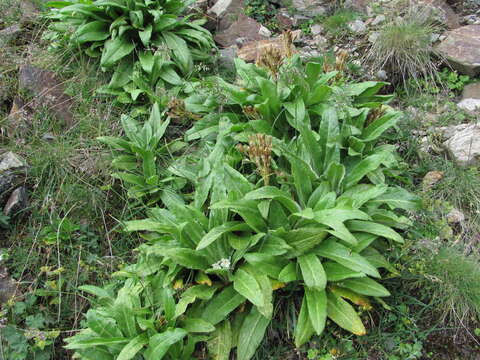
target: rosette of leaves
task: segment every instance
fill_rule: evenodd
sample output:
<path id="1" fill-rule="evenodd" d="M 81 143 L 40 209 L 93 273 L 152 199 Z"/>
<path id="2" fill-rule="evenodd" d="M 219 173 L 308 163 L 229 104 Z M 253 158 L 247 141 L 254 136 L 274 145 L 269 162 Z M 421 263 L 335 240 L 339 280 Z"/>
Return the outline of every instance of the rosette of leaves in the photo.
<path id="1" fill-rule="evenodd" d="M 235 59 L 238 78 L 237 82 L 232 84 L 220 78 L 215 79 L 226 95 L 222 104 L 223 112 L 237 115 L 236 123 L 242 126 L 242 130 L 247 129 L 281 138 L 290 138 L 304 126 L 308 126 L 318 131 L 321 121 L 322 112 L 325 107 L 336 107 L 340 118 L 360 117 L 365 115 L 370 108 L 377 108 L 393 99 L 392 95 L 379 95 L 378 93 L 386 83 L 370 81 L 359 83 L 346 82 L 339 71 L 324 72 L 322 63 L 310 62 L 304 66 L 296 55 L 283 63 L 277 73 L 273 73 L 262 67 L 246 63 L 240 59 Z M 196 122 L 195 126 L 187 132 L 187 139 L 197 139 L 217 131 L 219 116 L 212 114 L 219 105 L 218 96 L 199 93 L 185 99 L 187 110 L 205 115 L 203 120 Z"/>
<path id="2" fill-rule="evenodd" d="M 91 309 L 86 313 L 85 320 L 86 327 L 74 336 L 66 339 L 66 348 L 75 351 L 74 358 L 89 360 L 95 359 L 110 360 L 124 360 L 137 359 L 154 360 L 167 359 L 171 360 L 186 359 L 192 359 L 192 355 L 195 349 L 195 344 L 206 339 L 205 335 L 214 331 L 215 327 L 206 320 L 176 316 L 175 311 L 178 305 L 175 300 L 175 291 L 169 285 L 163 272 L 149 273 L 145 271 L 131 272 L 127 273 L 123 286 L 116 292 L 110 285 L 104 288 L 86 285 L 79 288 L 85 292 L 96 296 L 96 307 Z M 214 292 L 208 288 L 203 292 L 197 290 L 205 299 Z"/>
<path id="3" fill-rule="evenodd" d="M 123 181 L 130 197 L 137 199 L 146 198 L 148 202 L 153 203 L 159 200 L 161 193 L 167 188 L 174 185 L 172 177 L 165 177 L 165 171 L 171 154 L 182 149 L 186 144 L 177 140 L 168 141 L 164 138 L 165 132 L 171 120 L 161 112 L 158 104 L 153 104 L 149 119 L 141 125 L 134 119 L 126 115 L 122 115 L 121 122 L 126 137 L 120 137 L 104 136 L 97 139 L 111 147 L 113 154 L 112 167 L 117 170 L 112 176 Z"/>
<path id="4" fill-rule="evenodd" d="M 194 62 L 207 59 L 214 44 L 211 34 L 201 26 L 204 21 L 180 15 L 193 0 L 101 0 L 93 1 L 75 0 L 71 1 L 55 1 L 47 3 L 53 8 L 51 16 L 55 21 L 50 29 L 66 35 L 70 43 L 84 50 L 87 55 L 99 58 L 102 69 L 113 71 L 109 85 L 102 91 L 117 95 L 120 102 L 127 103 L 135 102 L 140 96 L 146 96 L 152 100 L 158 100 L 156 89 L 168 86 L 182 86 L 184 77 L 189 76 L 194 70 Z"/>
<path id="5" fill-rule="evenodd" d="M 273 315 L 274 290 L 289 285 L 287 290 L 303 293 L 303 299 L 295 330 L 295 344 L 300 346 L 309 340 L 314 333 L 321 334 L 328 318 L 344 329 L 361 336 L 367 332 L 355 307 L 371 308 L 370 297 L 381 298 L 390 294 L 378 281 L 384 269 L 396 271 L 383 256 L 382 251 L 395 243 L 403 243 L 403 238 L 396 229 L 404 229 L 410 225 L 409 219 L 398 212 L 418 209 L 418 197 L 398 187 L 388 185 L 385 175 L 395 170 L 396 160 L 393 146 L 376 144 L 381 134 L 395 124 L 399 114 L 391 109 L 379 112 L 369 108 L 362 117 L 340 120 L 334 107 L 324 107 L 320 114 L 319 132 L 302 125 L 297 139 L 287 142 L 272 138 L 270 150 L 272 174 L 268 187 L 263 177 L 250 173 L 244 175 L 225 161 L 229 146 L 224 136 L 232 129 L 220 123 L 220 134 L 211 162 L 201 164 L 203 181 L 198 181 L 193 202 L 187 203 L 179 196 L 163 196 L 166 209 L 152 208 L 148 219 L 127 222 L 127 231 L 149 231 L 150 244 L 142 247 L 144 256 L 156 264 L 163 264 L 176 279 L 209 284 L 217 289 L 209 301 L 181 297 L 179 303 L 188 302 L 192 313 L 199 314 L 217 327 L 208 344 L 218 359 L 227 359 L 232 349 L 236 347 L 238 359 L 247 360 L 253 356 Z M 363 146 L 349 148 L 353 136 Z"/>

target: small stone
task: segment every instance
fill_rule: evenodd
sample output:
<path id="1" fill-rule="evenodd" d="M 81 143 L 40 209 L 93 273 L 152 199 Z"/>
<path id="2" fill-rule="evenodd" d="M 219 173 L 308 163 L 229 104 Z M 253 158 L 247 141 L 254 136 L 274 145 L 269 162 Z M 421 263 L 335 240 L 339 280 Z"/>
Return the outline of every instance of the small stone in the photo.
<path id="1" fill-rule="evenodd" d="M 16 286 L 15 282 L 9 277 L 6 268 L 2 266 L 1 268 L 0 266 L 0 305 L 3 305 L 13 297 L 15 296 L 17 287 Z"/>
<path id="2" fill-rule="evenodd" d="M 380 35 L 380 33 L 378 32 L 373 32 L 369 35 L 368 40 L 371 43 L 375 43 Z"/>
<path id="3" fill-rule="evenodd" d="M 466 166 L 476 164 L 480 158 L 480 126 L 477 124 L 471 124 L 464 129 L 456 133 L 448 140 L 443 144 L 453 159 L 460 165 Z"/>
<path id="4" fill-rule="evenodd" d="M 433 44 L 434 43 L 438 41 L 440 37 L 440 34 L 436 33 L 435 33 L 431 34 L 431 36 L 430 40 Z"/>
<path id="5" fill-rule="evenodd" d="M 313 35 L 318 35 L 322 33 L 323 31 L 323 27 L 319 24 L 315 24 L 313 25 L 312 25 L 310 29 L 311 29 L 312 36 Z"/>
<path id="6" fill-rule="evenodd" d="M 16 170 L 26 167 L 26 162 L 20 157 L 14 153 L 12 152 L 6 152 L 0 156 L 0 173 L 7 171 Z"/>
<path id="7" fill-rule="evenodd" d="M 376 76 L 378 79 L 383 80 L 387 80 L 388 78 L 387 72 L 384 70 L 379 70 L 378 72 L 377 70 Z"/>
<path id="8" fill-rule="evenodd" d="M 328 41 L 324 36 L 320 35 L 317 35 L 313 37 L 313 43 L 317 48 L 319 50 L 323 51 L 327 49 L 328 45 Z"/>
<path id="9" fill-rule="evenodd" d="M 386 17 L 383 15 L 379 15 L 375 17 L 371 23 L 372 26 L 376 26 L 381 24 L 382 23 L 386 20 Z"/>
<path id="10" fill-rule="evenodd" d="M 367 27 L 363 21 L 359 20 L 354 20 L 356 21 L 353 21 L 348 24 L 348 28 L 353 32 L 359 34 L 359 33 L 363 33 L 367 31 Z"/>
<path id="11" fill-rule="evenodd" d="M 461 223 L 465 221 L 465 215 L 459 210 L 455 208 L 454 207 L 447 215 L 447 222 L 450 224 L 456 224 Z"/>
<path id="12" fill-rule="evenodd" d="M 461 109 L 472 112 L 477 110 L 480 109 L 480 99 L 466 98 L 468 99 L 464 99 L 457 104 L 457 106 Z"/>
<path id="13" fill-rule="evenodd" d="M 428 189 L 430 188 L 441 180 L 443 179 L 444 173 L 440 171 L 429 171 L 424 177 L 422 181 L 422 186 L 424 190 Z"/>
<path id="14" fill-rule="evenodd" d="M 17 24 L 16 24 L 2 30 L 0 30 L 0 47 L 3 47 L 14 40 L 19 36 L 22 31 L 21 27 Z"/>
<path id="15" fill-rule="evenodd" d="M 480 82 L 474 82 L 476 83 L 466 84 L 464 88 L 462 94 L 462 98 L 465 99 L 480 99 Z"/>
<path id="16" fill-rule="evenodd" d="M 272 32 L 267 28 L 265 26 L 261 26 L 259 30 L 259 34 L 264 37 L 268 38 L 272 36 Z"/>
<path id="17" fill-rule="evenodd" d="M 56 136 L 50 133 L 45 133 L 44 135 L 43 133 L 42 140 L 44 140 L 49 142 L 53 142 L 55 140 Z"/>
<path id="18" fill-rule="evenodd" d="M 28 200 L 26 188 L 22 186 L 22 187 L 18 188 L 12 192 L 9 199 L 6 204 L 3 211 L 6 216 L 14 216 L 26 208 L 28 203 Z"/>

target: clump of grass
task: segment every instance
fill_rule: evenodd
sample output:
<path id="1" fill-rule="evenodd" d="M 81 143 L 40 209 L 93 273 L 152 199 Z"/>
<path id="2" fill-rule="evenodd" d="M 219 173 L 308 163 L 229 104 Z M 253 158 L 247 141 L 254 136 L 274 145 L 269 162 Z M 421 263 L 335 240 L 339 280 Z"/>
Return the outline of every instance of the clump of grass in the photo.
<path id="1" fill-rule="evenodd" d="M 365 58 L 365 62 L 371 65 L 374 72 L 382 69 L 388 72 L 393 83 L 407 85 L 408 79 L 413 79 L 413 82 L 418 84 L 421 79 L 436 79 L 436 64 L 431 54 L 433 50 L 432 43 L 432 36 L 437 30 L 435 23 L 435 19 L 430 8 L 423 6 L 414 6 L 409 8 L 403 16 L 399 16 L 388 22 L 379 29 L 377 37 L 374 40 Z"/>
<path id="2" fill-rule="evenodd" d="M 423 256 L 421 263 L 423 263 L 423 275 L 415 282 L 414 287 L 421 289 L 421 293 L 430 298 L 435 311 L 441 315 L 441 319 L 447 324 L 455 325 L 465 327 L 475 323 L 480 319 L 480 263 L 478 258 L 473 255 L 467 256 L 453 247 L 441 247 L 435 255 Z"/>

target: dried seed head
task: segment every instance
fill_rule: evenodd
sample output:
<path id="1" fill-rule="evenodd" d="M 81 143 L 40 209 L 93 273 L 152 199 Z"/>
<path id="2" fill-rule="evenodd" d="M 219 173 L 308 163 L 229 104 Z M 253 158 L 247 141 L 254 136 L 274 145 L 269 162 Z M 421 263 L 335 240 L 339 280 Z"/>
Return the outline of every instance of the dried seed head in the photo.
<path id="1" fill-rule="evenodd" d="M 183 123 L 189 120 L 199 120 L 200 118 L 199 116 L 190 112 L 186 110 L 184 101 L 177 98 L 173 98 L 168 104 L 168 110 L 167 114 L 170 118 L 176 122 Z"/>
<path id="2" fill-rule="evenodd" d="M 249 145 L 238 145 L 237 148 L 240 152 L 248 157 L 250 161 L 255 164 L 259 173 L 262 177 L 265 185 L 269 185 L 269 178 L 272 174 L 271 167 L 271 163 L 272 141 L 272 137 L 264 134 L 254 134 L 249 137 Z"/>

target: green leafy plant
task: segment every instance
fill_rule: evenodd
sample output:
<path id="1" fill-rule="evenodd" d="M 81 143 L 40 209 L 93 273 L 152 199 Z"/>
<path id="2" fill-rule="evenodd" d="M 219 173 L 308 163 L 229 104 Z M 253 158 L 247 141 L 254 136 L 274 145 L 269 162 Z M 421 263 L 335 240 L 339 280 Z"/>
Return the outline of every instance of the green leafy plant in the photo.
<path id="1" fill-rule="evenodd" d="M 470 77 L 466 75 L 459 75 L 457 71 L 452 71 L 448 68 L 444 68 L 439 74 L 440 79 L 443 84 L 445 84 L 448 89 L 457 92 L 461 92 L 466 84 L 470 83 Z"/>
<path id="2" fill-rule="evenodd" d="M 81 359 L 92 359 L 96 358 L 116 360 L 141 359 L 190 359 L 195 349 L 195 344 L 205 337 L 201 335 L 215 330 L 214 326 L 206 320 L 190 318 L 186 319 L 179 318 L 175 311 L 178 306 L 175 302 L 173 289 L 165 284 L 166 275 L 161 272 L 154 272 L 144 269 L 144 271 L 124 271 L 129 277 L 125 280 L 124 284 L 116 293 L 111 286 L 103 288 L 87 285 L 79 288 L 84 291 L 97 296 L 98 308 L 89 310 L 86 315 L 86 322 L 87 328 L 67 340 L 66 348 L 75 351 L 75 356 Z"/>
<path id="3" fill-rule="evenodd" d="M 181 14 L 192 1 L 178 0 L 173 1 L 167 0 L 154 1 L 150 0 L 135 1 L 131 0 L 111 1 L 103 0 L 76 1 L 50 1 L 49 6 L 53 8 L 50 18 L 56 20 L 51 27 L 54 33 L 66 35 L 69 43 L 84 50 L 87 55 L 99 58 L 102 69 L 114 71 L 109 85 L 102 91 L 118 96 L 118 100 L 123 103 L 135 102 L 140 96 L 145 96 L 153 101 L 158 100 L 159 94 L 165 86 L 183 86 L 183 77 L 188 77 L 194 70 L 194 61 L 209 59 L 209 50 L 214 46 L 211 34 L 201 26 L 204 20 L 195 20 Z"/>
<path id="4" fill-rule="evenodd" d="M 372 81 L 357 84 L 345 83 L 341 70 L 345 63 L 345 56 L 338 58 L 338 70 L 323 72 L 323 65 L 313 61 L 303 66 L 298 55 L 292 58 L 283 63 L 281 61 L 273 64 L 270 69 L 246 63 L 239 59 L 235 60 L 239 79 L 237 84 L 232 84 L 220 79 L 216 79 L 227 95 L 222 104 L 224 111 L 220 116 L 213 114 L 206 116 L 187 132 L 187 139 L 191 140 L 201 138 L 218 131 L 218 121 L 226 116 L 237 125 L 237 131 L 248 130 L 288 138 L 306 125 L 318 130 L 323 109 L 335 105 L 339 107 L 341 119 L 359 115 L 366 116 L 371 103 L 377 106 L 382 103 L 386 103 L 393 98 L 389 95 L 377 95 L 378 91 L 386 84 Z M 185 100 L 187 109 L 193 112 L 202 114 L 211 113 L 219 106 L 218 96 L 206 94 L 196 94 Z"/>
<path id="5" fill-rule="evenodd" d="M 149 119 L 141 126 L 137 121 L 130 117 L 125 115 L 120 117 L 127 139 L 107 136 L 97 138 L 98 140 L 110 146 L 114 151 L 114 158 L 112 162 L 112 166 L 120 171 L 113 174 L 113 176 L 123 181 L 127 185 L 129 196 L 139 199 L 149 195 L 149 201 L 153 201 L 158 198 L 158 193 L 165 189 L 166 185 L 173 179 L 162 177 L 164 173 L 157 164 L 159 160 L 184 147 L 184 143 L 180 141 L 174 141 L 168 142 L 163 138 L 170 121 L 169 117 L 164 121 L 161 121 L 165 114 L 160 112 L 159 104 L 155 104 L 152 109 Z"/>
<path id="6" fill-rule="evenodd" d="M 341 327 L 361 336 L 366 331 L 352 303 L 368 309 L 371 305 L 368 296 L 379 297 L 388 296 L 389 292 L 373 279 L 380 277 L 379 268 L 393 269 L 380 252 L 390 241 L 403 243 L 402 236 L 392 228 L 404 229 L 411 224 L 408 219 L 395 213 L 395 209 L 413 210 L 418 208 L 418 198 L 400 188 L 387 185 L 384 176 L 393 170 L 396 162 L 393 146 L 375 144 L 382 133 L 395 124 L 399 114 L 392 110 L 368 109 L 340 121 L 335 107 L 324 106 L 320 111 L 318 131 L 311 130 L 304 111 L 291 119 L 299 128 L 299 137 L 292 141 L 282 141 L 263 134 L 250 135 L 249 145 L 238 146 L 239 151 L 247 156 L 251 164 L 250 175 L 245 176 L 230 165 L 238 166 L 238 160 L 227 161 L 233 125 L 225 120 L 220 122 L 215 146 L 208 160 L 200 162 L 197 181 L 191 178 L 195 185 L 194 200 L 187 204 L 182 197 L 165 194 L 162 199 L 167 209 L 151 208 L 149 218 L 127 222 L 127 231 L 147 231 L 150 244 L 142 246 L 141 252 L 155 264 L 165 263 L 184 284 L 191 279 L 205 282 L 219 288 L 210 301 L 193 306 L 217 327 L 216 336 L 210 339 L 208 347 L 217 351 L 214 356 L 226 360 L 235 346 L 240 359 L 250 359 L 261 342 L 273 314 L 274 290 L 288 285 L 290 291 L 303 293 L 303 300 L 295 330 L 295 344 L 301 347 L 314 333 L 322 334 L 327 316 Z M 356 92 L 363 93 L 377 84 L 360 84 Z M 220 341 L 225 345 L 220 350 L 214 346 Z M 182 172 L 177 168 L 174 173 L 181 176 Z"/>

